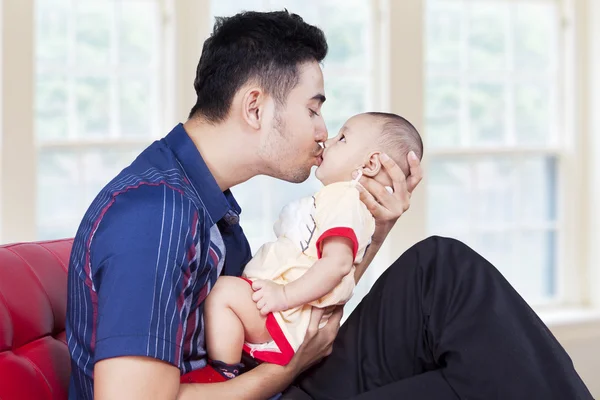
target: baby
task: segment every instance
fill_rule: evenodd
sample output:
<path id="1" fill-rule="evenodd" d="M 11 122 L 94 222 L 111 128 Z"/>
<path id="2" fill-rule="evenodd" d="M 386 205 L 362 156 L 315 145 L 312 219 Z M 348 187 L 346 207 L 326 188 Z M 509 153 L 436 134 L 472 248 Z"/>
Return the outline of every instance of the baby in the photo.
<path id="1" fill-rule="evenodd" d="M 225 276 L 218 279 L 205 304 L 206 337 L 208 354 L 211 365 L 226 378 L 232 378 L 240 374 L 242 349 L 258 360 L 286 366 L 303 341 L 310 319 L 311 307 L 325 307 L 345 304 L 352 296 L 355 285 L 354 269 L 362 260 L 375 229 L 374 218 L 360 199 L 357 187 L 360 176 L 352 180 L 353 171 L 358 171 L 389 188 L 393 182 L 382 166 L 382 153 L 389 155 L 408 177 L 407 155 L 411 150 L 421 159 L 424 148 L 419 133 L 407 120 L 395 114 L 379 113 L 365 113 L 350 118 L 336 136 L 325 143 L 322 163 L 316 170 L 316 176 L 325 186 L 313 196 L 293 202 L 284 207 L 274 227 L 277 240 L 263 245 L 245 268 L 243 279 Z"/>

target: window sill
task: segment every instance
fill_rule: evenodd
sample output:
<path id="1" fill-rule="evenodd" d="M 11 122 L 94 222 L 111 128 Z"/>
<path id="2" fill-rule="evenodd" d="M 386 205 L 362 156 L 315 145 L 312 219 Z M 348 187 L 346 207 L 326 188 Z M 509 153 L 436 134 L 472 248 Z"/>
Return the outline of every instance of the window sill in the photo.
<path id="1" fill-rule="evenodd" d="M 549 309 L 537 312 L 538 316 L 550 327 L 557 327 L 573 325 L 596 324 L 600 324 L 600 309 L 596 308 L 580 307 L 574 307 L 570 308 L 564 307 L 559 307 L 561 308 Z"/>

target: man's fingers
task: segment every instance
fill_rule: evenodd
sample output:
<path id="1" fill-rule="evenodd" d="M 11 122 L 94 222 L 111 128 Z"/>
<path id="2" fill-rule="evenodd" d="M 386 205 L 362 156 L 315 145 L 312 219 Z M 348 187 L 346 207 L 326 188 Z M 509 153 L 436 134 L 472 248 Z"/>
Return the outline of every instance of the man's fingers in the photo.
<path id="1" fill-rule="evenodd" d="M 311 311 L 311 315 L 309 325 L 306 333 L 306 337 L 311 338 L 315 336 L 318 331 L 318 327 L 319 325 L 324 312 L 324 310 L 319 308 L 313 307 Z"/>
<path id="2" fill-rule="evenodd" d="M 329 318 L 327 326 L 331 325 L 331 326 L 335 327 L 335 330 L 337 334 L 337 328 L 339 328 L 343 314 L 343 307 L 340 306 L 335 309 Z M 329 328 L 332 329 L 334 328 Z"/>
<path id="3" fill-rule="evenodd" d="M 385 217 L 390 212 L 385 207 L 381 205 L 373 195 L 367 190 L 359 185 L 357 185 L 360 195 L 361 200 L 374 217 L 376 219 L 381 219 Z M 387 195 L 392 196 L 387 192 L 386 190 Z"/>
<path id="4" fill-rule="evenodd" d="M 407 182 L 407 190 L 412 193 L 412 192 L 416 187 L 422 179 L 423 176 L 422 171 L 421 164 L 419 159 L 414 152 L 411 151 L 408 156 L 408 161 L 410 172 L 409 176 L 406 178 Z"/>
<path id="5" fill-rule="evenodd" d="M 390 158 L 386 153 L 381 153 L 380 160 L 382 165 L 392 180 L 393 184 L 394 193 L 397 193 L 399 191 L 405 190 L 406 182 L 406 177 L 401 169 L 394 160 Z"/>
<path id="6" fill-rule="evenodd" d="M 256 304 L 257 304 L 257 308 L 260 309 L 261 309 L 266 305 L 266 301 L 264 299 L 260 299 Z"/>
<path id="7" fill-rule="evenodd" d="M 375 198 L 378 203 L 385 204 L 393 195 L 389 193 L 384 186 L 375 180 L 371 178 L 366 177 L 362 177 L 359 182 L 363 187 L 365 189 Z"/>

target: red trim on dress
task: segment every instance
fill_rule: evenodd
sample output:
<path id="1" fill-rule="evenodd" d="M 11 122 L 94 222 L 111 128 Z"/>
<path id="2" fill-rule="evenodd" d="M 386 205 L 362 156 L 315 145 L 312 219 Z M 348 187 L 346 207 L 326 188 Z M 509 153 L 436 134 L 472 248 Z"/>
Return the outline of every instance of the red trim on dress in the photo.
<path id="1" fill-rule="evenodd" d="M 273 313 L 268 313 L 266 320 L 266 327 L 273 340 L 278 347 L 280 352 L 269 350 L 255 350 L 251 353 L 252 349 L 244 343 L 243 350 L 254 358 L 258 360 L 279 365 L 287 365 L 293 357 L 295 353 L 294 349 L 290 344 L 278 323 Z M 242 277 L 242 279 L 249 283 L 252 288 L 252 281 Z"/>
<path id="2" fill-rule="evenodd" d="M 353 258 L 355 260 L 358 249 L 358 242 L 356 234 L 352 228 L 344 227 L 335 227 L 323 232 L 316 242 L 318 258 L 321 259 L 322 255 L 322 243 L 324 239 L 331 237 L 345 237 L 351 240 L 353 247 Z"/>

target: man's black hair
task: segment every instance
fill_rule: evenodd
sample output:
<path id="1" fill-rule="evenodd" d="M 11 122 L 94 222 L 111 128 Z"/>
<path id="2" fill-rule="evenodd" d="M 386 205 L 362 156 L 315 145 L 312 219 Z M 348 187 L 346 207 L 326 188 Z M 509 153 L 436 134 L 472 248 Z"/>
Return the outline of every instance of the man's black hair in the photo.
<path id="1" fill-rule="evenodd" d="M 196 74 L 194 85 L 198 100 L 190 113 L 190 117 L 201 116 L 209 122 L 216 123 L 224 120 L 228 114 L 235 93 L 250 80 L 256 80 L 257 84 L 275 99 L 278 105 L 283 105 L 290 91 L 298 84 L 299 79 L 298 64 L 311 61 L 322 62 L 328 51 L 327 43 L 322 30 L 303 21 L 301 17 L 286 11 L 273 12 L 243 12 L 231 17 L 218 17 L 211 36 L 205 41 Z"/>

